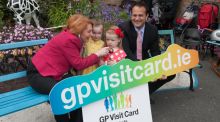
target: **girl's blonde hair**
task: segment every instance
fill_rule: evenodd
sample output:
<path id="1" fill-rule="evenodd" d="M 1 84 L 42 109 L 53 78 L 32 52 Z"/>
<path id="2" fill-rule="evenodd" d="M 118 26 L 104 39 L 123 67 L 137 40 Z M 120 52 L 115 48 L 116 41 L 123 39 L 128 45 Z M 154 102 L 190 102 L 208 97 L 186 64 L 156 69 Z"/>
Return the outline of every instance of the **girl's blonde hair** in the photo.
<path id="1" fill-rule="evenodd" d="M 117 35 L 117 36 L 120 40 L 120 42 L 118 46 L 120 46 L 118 47 L 122 49 L 122 38 L 124 37 L 119 36 L 121 35 L 117 33 L 116 30 L 120 30 L 122 34 L 123 34 L 121 30 L 118 26 L 112 25 L 114 26 L 110 26 L 110 28 L 106 30 L 105 35 L 106 36 L 107 34 L 112 35 Z M 104 38 L 106 39 L 106 37 Z"/>
<path id="2" fill-rule="evenodd" d="M 91 20 L 93 21 L 93 25 L 94 27 L 103 26 L 104 29 L 104 27 L 103 22 L 100 20 Z"/>
<path id="3" fill-rule="evenodd" d="M 93 29 L 98 27 L 102 27 L 102 34 L 101 38 L 103 41 L 104 37 L 104 26 L 103 21 L 99 20 L 92 20 L 93 22 Z"/>
<path id="4" fill-rule="evenodd" d="M 120 37 L 115 33 L 115 29 L 118 29 L 120 27 L 116 26 L 112 25 L 114 26 L 110 26 L 109 29 L 106 30 L 106 34 L 109 34 L 114 35 L 112 34 L 117 35 L 118 39 Z"/>
<path id="5" fill-rule="evenodd" d="M 93 22 L 87 17 L 80 14 L 75 14 L 71 16 L 70 16 L 68 20 L 67 21 L 67 27 L 65 27 L 69 30 L 70 30 L 71 33 L 78 35 L 82 33 L 83 31 L 84 30 L 85 30 L 88 24 L 94 25 L 93 24 Z"/>

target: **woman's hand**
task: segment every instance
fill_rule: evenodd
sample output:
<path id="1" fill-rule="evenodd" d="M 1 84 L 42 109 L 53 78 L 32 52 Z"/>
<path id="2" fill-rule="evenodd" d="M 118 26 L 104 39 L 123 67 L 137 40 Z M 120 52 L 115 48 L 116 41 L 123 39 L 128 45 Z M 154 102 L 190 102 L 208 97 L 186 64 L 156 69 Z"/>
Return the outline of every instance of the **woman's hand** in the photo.
<path id="1" fill-rule="evenodd" d="M 103 48 L 102 48 L 98 51 L 95 53 L 98 57 L 101 57 L 106 55 L 110 53 L 109 52 L 110 48 L 109 47 L 105 47 Z"/>

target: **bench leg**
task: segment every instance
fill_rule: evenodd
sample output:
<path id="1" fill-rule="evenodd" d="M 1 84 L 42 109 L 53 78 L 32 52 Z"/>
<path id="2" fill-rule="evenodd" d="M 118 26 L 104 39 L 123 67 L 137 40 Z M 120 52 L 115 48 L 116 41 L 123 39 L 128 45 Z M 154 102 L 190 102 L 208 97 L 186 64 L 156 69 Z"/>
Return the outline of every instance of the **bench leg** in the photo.
<path id="1" fill-rule="evenodd" d="M 220 66 L 220 58 L 219 58 L 216 64 L 217 64 L 217 68 L 218 67 Z"/>
<path id="2" fill-rule="evenodd" d="M 193 84 L 193 78 L 192 69 L 189 70 L 190 81 L 190 85 L 189 89 L 192 91 L 194 91 Z"/>

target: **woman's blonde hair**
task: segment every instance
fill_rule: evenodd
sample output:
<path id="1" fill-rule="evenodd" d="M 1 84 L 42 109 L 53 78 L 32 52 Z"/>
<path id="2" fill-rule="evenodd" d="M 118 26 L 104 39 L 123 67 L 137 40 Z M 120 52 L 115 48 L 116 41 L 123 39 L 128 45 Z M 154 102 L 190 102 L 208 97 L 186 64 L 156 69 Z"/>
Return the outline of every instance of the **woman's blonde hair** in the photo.
<path id="1" fill-rule="evenodd" d="M 83 31 L 84 30 L 85 30 L 88 24 L 94 25 L 93 24 L 93 22 L 87 17 L 80 14 L 75 14 L 71 16 L 70 16 L 68 20 L 67 21 L 67 27 L 66 27 L 69 31 L 70 29 L 70 32 L 75 34 L 78 35 L 82 33 Z"/>

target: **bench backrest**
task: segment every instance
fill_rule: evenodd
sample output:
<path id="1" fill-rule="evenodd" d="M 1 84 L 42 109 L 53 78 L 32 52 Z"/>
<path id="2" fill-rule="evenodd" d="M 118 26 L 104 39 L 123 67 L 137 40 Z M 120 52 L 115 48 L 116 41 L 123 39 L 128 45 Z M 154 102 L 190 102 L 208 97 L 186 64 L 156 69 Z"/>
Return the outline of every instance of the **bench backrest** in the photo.
<path id="1" fill-rule="evenodd" d="M 46 44 L 48 41 L 48 39 L 41 39 L 37 40 L 33 40 L 20 42 L 12 43 L 4 44 L 0 44 L 0 51 L 8 50 L 13 49 L 19 48 L 32 46 Z M 0 76 L 0 82 L 2 82 L 18 78 L 21 78 L 26 76 L 26 70 L 25 70 L 23 71 L 22 71 L 14 73 L 3 75 Z"/>
<path id="2" fill-rule="evenodd" d="M 174 44 L 174 34 L 173 30 L 158 30 L 158 34 L 161 35 L 170 35 L 171 43 L 172 44 Z"/>
<path id="3" fill-rule="evenodd" d="M 27 41 L 12 43 L 4 44 L 0 44 L 0 51 L 5 50 L 14 49 L 24 47 L 34 46 L 37 45 L 46 44 L 48 41 L 48 39 L 38 39 L 40 40 L 35 40 Z M 0 82 L 2 82 L 18 78 L 21 78 L 26 76 L 26 71 L 21 71 L 19 72 L 13 73 L 5 75 L 1 75 L 0 78 Z M 158 34 L 161 35 L 170 35 L 171 43 L 172 45 L 174 42 L 174 35 L 173 30 L 158 30 Z"/>
<path id="4" fill-rule="evenodd" d="M 167 50 L 168 46 L 171 46 L 169 45 L 174 44 L 174 35 L 173 30 L 160 30 L 158 31 L 159 37 L 159 46 L 161 53 L 163 53 Z"/>
<path id="5" fill-rule="evenodd" d="M 27 41 L 12 43 L 4 44 L 0 44 L 0 51 L 5 50 L 14 49 L 24 47 L 34 46 L 37 45 L 46 44 L 48 41 L 48 39 L 38 39 L 40 40 L 35 40 Z M 18 72 L 5 75 L 0 76 L 0 82 L 4 82 L 5 81 L 14 79 L 19 78 L 25 77 L 26 75 L 26 71 L 22 71 Z M 174 37 L 173 30 L 159 30 L 158 33 L 160 35 L 170 35 L 171 43 L 172 45 L 174 42 Z"/>

